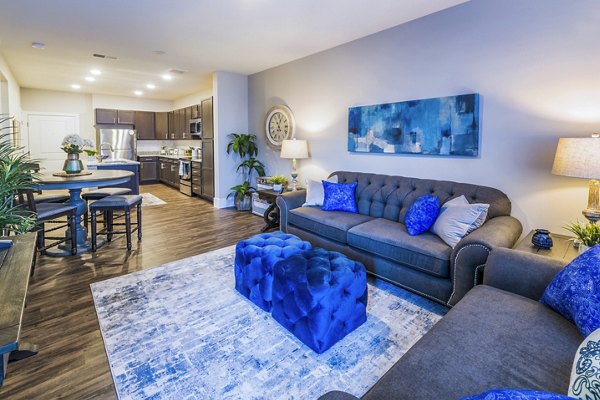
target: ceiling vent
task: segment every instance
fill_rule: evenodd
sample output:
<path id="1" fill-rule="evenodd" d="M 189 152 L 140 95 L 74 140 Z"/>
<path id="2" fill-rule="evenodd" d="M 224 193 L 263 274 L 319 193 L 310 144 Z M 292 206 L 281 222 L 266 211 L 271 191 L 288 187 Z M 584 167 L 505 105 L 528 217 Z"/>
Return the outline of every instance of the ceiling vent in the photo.
<path id="1" fill-rule="evenodd" d="M 180 75 L 185 73 L 186 71 L 175 69 L 171 69 L 170 68 L 169 73 L 175 74 L 179 74 Z"/>
<path id="2" fill-rule="evenodd" d="M 99 58 L 103 59 L 107 59 L 116 60 L 117 58 L 117 57 L 105 55 L 103 54 L 94 53 L 93 56 Z"/>

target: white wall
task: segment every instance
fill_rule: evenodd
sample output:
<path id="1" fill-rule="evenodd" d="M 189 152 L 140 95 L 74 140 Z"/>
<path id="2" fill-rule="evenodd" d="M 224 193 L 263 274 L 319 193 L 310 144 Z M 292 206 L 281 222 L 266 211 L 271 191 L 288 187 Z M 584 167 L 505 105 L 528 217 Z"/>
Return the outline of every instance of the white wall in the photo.
<path id="1" fill-rule="evenodd" d="M 173 107 L 173 103 L 169 100 L 148 99 L 140 97 L 117 96 L 109 95 L 92 94 L 92 108 L 106 108 L 111 109 L 134 110 L 156 112 L 172 111 Z"/>
<path id="2" fill-rule="evenodd" d="M 174 100 L 172 104 L 172 109 L 178 109 L 186 107 L 193 105 L 200 104 L 202 100 L 204 100 L 213 96 L 213 92 L 212 87 L 197 92 L 190 95 L 179 98 Z"/>
<path id="3" fill-rule="evenodd" d="M 24 125 L 21 113 L 21 109 L 20 88 L 10 68 L 6 62 L 2 54 L 0 52 L 0 81 L 2 81 L 3 88 L 1 88 L 7 92 L 2 94 L 2 103 L 0 111 L 8 114 L 14 117 L 20 130 L 22 131 Z M 16 137 L 20 145 L 24 145 L 22 138 L 23 138 L 22 133 Z"/>
<path id="4" fill-rule="evenodd" d="M 226 153 L 226 147 L 229 140 L 227 136 L 231 133 L 248 133 L 248 76 L 220 71 L 213 74 L 213 93 L 214 97 L 213 104 L 214 129 L 215 175 L 215 191 L 214 206 L 221 208 L 233 205 L 233 196 L 229 200 L 225 199 L 230 192 L 229 188 L 242 182 L 236 172 L 235 172 L 238 162 L 233 156 Z"/>
<path id="5" fill-rule="evenodd" d="M 561 228 L 566 222 L 579 218 L 587 200 L 587 181 L 555 176 L 550 171 L 556 144 L 560 136 L 587 136 L 600 129 L 600 81 L 598 77 L 600 62 L 597 39 L 600 35 L 600 17 L 597 0 L 527 0 L 480 0 L 466 3 L 368 37 L 250 76 L 249 81 L 249 129 L 261 138 L 260 158 L 266 161 L 269 174 L 290 173 L 289 160 L 283 160 L 264 144 L 263 121 L 265 111 L 274 104 L 284 103 L 290 106 L 296 117 L 298 138 L 309 140 L 311 159 L 300 161 L 302 177 L 320 178 L 337 169 L 460 181 L 497 187 L 507 193 L 513 203 L 513 214 L 523 223 L 525 232 L 534 227 L 546 227 L 554 231 L 565 233 Z M 347 107 L 461 94 L 480 92 L 482 105 L 480 157 L 472 159 L 400 155 L 360 154 L 347 152 Z"/>

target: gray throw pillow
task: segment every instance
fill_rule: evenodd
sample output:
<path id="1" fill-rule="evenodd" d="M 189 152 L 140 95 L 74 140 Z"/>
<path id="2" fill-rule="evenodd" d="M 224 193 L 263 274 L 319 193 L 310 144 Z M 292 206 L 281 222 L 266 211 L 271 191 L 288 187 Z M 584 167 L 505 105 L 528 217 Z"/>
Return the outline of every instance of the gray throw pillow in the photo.
<path id="1" fill-rule="evenodd" d="M 600 399 L 600 329 L 597 329 L 588 336 L 582 343 L 576 353 L 571 375 L 568 395 L 572 397 L 584 400 L 593 399 Z"/>
<path id="2" fill-rule="evenodd" d="M 323 185 L 321 181 L 317 181 L 310 179 L 305 180 L 306 188 L 306 200 L 303 206 L 323 206 L 324 198 L 324 190 Z M 338 183 L 338 178 L 336 174 L 326 180 L 333 183 Z"/>
<path id="3" fill-rule="evenodd" d="M 440 212 L 434 224 L 430 230 L 437 235 L 446 243 L 451 247 L 454 248 L 462 238 L 481 226 L 485 222 L 490 204 L 470 204 L 466 199 L 464 195 L 443 203 Z"/>

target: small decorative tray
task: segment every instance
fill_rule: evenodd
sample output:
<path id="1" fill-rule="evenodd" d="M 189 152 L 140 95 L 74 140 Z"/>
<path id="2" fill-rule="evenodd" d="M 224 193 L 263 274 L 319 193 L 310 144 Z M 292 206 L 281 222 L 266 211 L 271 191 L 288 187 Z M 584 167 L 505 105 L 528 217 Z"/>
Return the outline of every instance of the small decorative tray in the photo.
<path id="1" fill-rule="evenodd" d="M 88 170 L 82 170 L 81 172 L 77 173 L 70 173 L 70 174 L 63 171 L 54 173 L 52 174 L 53 176 L 62 177 L 73 177 L 90 175 L 93 173 L 92 172 Z"/>

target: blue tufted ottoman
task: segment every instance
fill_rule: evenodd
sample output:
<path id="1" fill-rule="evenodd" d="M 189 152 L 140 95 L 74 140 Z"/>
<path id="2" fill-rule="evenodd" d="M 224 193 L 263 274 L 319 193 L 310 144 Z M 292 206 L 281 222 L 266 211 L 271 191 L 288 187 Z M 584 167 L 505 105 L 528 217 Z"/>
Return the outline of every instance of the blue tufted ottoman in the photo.
<path id="1" fill-rule="evenodd" d="M 341 253 L 315 248 L 292 256 L 276 264 L 274 269 L 272 317 L 317 353 L 322 353 L 366 321 L 366 310 L 368 294 L 366 280 L 366 271 L 363 264 L 349 259 Z"/>
<path id="2" fill-rule="evenodd" d="M 234 268 L 235 274 L 235 289 L 265 311 L 271 311 L 272 293 L 273 268 L 276 263 L 304 250 L 312 248 L 310 243 L 302 240 L 294 235 L 279 232 L 259 234 L 237 243 Z"/>

